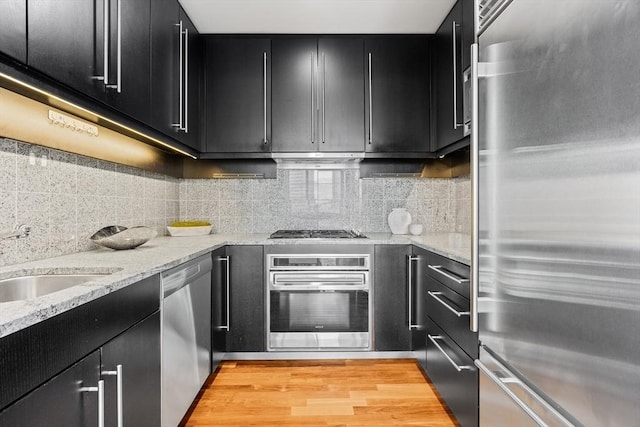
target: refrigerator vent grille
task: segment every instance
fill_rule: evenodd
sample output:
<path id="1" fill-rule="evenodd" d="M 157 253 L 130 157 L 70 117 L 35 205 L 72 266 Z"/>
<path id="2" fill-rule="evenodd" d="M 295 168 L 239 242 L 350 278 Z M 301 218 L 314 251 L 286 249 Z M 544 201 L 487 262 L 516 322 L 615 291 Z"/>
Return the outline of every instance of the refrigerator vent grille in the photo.
<path id="1" fill-rule="evenodd" d="M 494 21 L 511 2 L 513 0 L 480 0 L 478 7 L 479 11 L 478 12 L 479 28 L 478 35 L 482 33 L 487 27 L 490 23 Z"/>

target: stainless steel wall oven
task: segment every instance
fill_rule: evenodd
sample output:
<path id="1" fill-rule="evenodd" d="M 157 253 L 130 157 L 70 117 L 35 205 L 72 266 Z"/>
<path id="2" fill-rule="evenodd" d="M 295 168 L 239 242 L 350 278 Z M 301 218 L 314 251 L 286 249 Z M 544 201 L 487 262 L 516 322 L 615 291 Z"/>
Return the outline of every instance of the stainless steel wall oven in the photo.
<path id="1" fill-rule="evenodd" d="M 298 248 L 290 248 L 298 251 L 285 253 L 267 253 L 267 345 L 269 351 L 371 350 L 371 332 L 372 317 L 370 311 L 372 306 L 371 283 L 370 277 L 372 256 L 368 253 L 300 253 Z"/>

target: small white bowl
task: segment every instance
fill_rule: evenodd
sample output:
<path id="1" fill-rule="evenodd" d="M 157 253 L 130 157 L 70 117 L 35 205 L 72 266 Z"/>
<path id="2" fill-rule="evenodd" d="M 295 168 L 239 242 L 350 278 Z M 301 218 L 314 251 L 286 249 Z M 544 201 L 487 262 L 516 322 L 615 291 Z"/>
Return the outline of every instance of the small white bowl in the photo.
<path id="1" fill-rule="evenodd" d="M 213 226 L 209 225 L 207 226 L 180 227 L 175 227 L 167 226 L 167 230 L 171 236 L 178 237 L 193 236 L 206 235 L 210 234 L 211 230 Z"/>
<path id="2" fill-rule="evenodd" d="M 412 235 L 421 235 L 423 231 L 423 227 L 422 224 L 412 224 L 409 226 L 409 230 Z"/>

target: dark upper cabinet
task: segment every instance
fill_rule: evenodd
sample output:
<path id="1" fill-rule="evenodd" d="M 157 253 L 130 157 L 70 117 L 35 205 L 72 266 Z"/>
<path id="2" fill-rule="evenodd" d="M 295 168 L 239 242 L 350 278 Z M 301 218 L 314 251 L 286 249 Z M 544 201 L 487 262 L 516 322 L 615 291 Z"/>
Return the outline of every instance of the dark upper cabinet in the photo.
<path id="1" fill-rule="evenodd" d="M 0 13 L 0 53 L 7 55 L 23 63 L 27 62 L 27 36 L 26 32 L 27 26 L 27 7 L 26 0 L 3 0 L 2 5 L 2 13 Z"/>
<path id="2" fill-rule="evenodd" d="M 436 152 L 444 149 L 461 140 L 465 137 L 464 127 L 464 96 L 463 91 L 464 71 L 470 64 L 470 47 L 473 42 L 474 30 L 472 1 L 458 0 L 441 25 L 436 34 L 433 52 L 433 59 L 434 75 L 433 79 L 434 95 L 434 113 L 435 121 L 432 151 Z"/>
<path id="3" fill-rule="evenodd" d="M 161 376 L 160 313 L 158 311 L 103 346 L 101 350 L 101 369 L 102 377 L 105 383 L 105 407 L 110 409 L 105 412 L 105 425 L 112 426 L 117 425 L 116 410 L 119 404 L 117 399 L 118 365 L 120 369 L 122 386 L 122 399 L 123 425 L 152 427 L 161 425 Z"/>
<path id="4" fill-rule="evenodd" d="M 200 46 L 195 28 L 176 0 L 154 0 L 151 4 L 151 123 L 154 128 L 163 133 L 174 138 L 196 150 L 200 150 L 199 134 L 200 120 L 200 101 L 201 59 Z"/>
<path id="5" fill-rule="evenodd" d="M 316 83 L 317 39 L 313 38 L 294 39 L 290 38 L 272 40 L 272 152 L 294 152 L 317 151 L 317 136 L 315 130 L 317 123 L 318 104 Z"/>
<path id="6" fill-rule="evenodd" d="M 183 55 L 182 64 L 184 76 L 183 87 L 183 102 L 182 100 L 184 130 L 178 134 L 178 139 L 188 146 L 198 151 L 202 151 L 202 145 L 201 141 L 202 131 L 202 122 L 201 118 L 203 98 L 202 93 L 203 68 L 204 64 L 203 57 L 202 41 L 194 25 L 184 11 L 180 7 L 180 20 L 183 24 Z"/>
<path id="7" fill-rule="evenodd" d="M 411 347 L 411 335 L 410 326 L 413 322 L 412 302 L 409 292 L 413 292 L 407 279 L 407 269 L 408 257 L 411 253 L 411 247 L 407 245 L 376 245 L 374 255 L 374 347 L 376 351 L 409 351 Z"/>
<path id="8" fill-rule="evenodd" d="M 425 153 L 430 152 L 430 37 L 424 37 L 390 37 L 365 39 L 365 53 L 364 58 L 366 77 L 365 94 L 366 153 L 404 153 L 408 152 Z"/>
<path id="9" fill-rule="evenodd" d="M 205 40 L 205 73 L 206 91 L 205 102 L 206 132 L 205 151 L 216 153 L 251 153 L 270 152 L 271 120 L 270 106 L 271 52 L 271 40 L 267 38 L 218 38 L 210 37 Z"/>
<path id="10" fill-rule="evenodd" d="M 28 65 L 66 85 L 95 98 L 104 100 L 105 87 L 104 76 L 104 28 L 105 18 L 103 0 L 92 1 L 74 0 L 28 0 L 28 52 L 27 61 Z M 108 76 L 110 82 L 115 81 L 114 76 Z"/>
<path id="11" fill-rule="evenodd" d="M 318 146 L 320 151 L 349 151 L 354 152 L 363 151 L 364 143 L 364 65 L 361 60 L 363 51 L 363 40 L 359 38 L 320 38 L 318 42 L 318 69 L 319 91 L 318 95 L 320 107 L 318 124 L 319 142 Z"/>
<path id="12" fill-rule="evenodd" d="M 149 73 L 150 59 L 149 25 L 150 15 L 150 0 L 121 0 L 120 26 L 117 22 L 118 11 L 116 6 L 118 2 L 112 0 L 110 4 L 111 12 L 110 38 L 109 36 L 110 50 L 110 83 L 107 92 L 107 103 L 124 113 L 145 123 L 150 123 L 150 92 L 151 78 Z M 117 45 L 120 38 L 120 46 Z"/>
<path id="13" fill-rule="evenodd" d="M 273 64 L 272 71 L 272 152 L 304 152 L 323 151 L 338 152 L 363 151 L 364 131 L 363 113 L 364 81 L 362 58 L 363 41 L 359 38 L 277 38 L 272 41 Z"/>

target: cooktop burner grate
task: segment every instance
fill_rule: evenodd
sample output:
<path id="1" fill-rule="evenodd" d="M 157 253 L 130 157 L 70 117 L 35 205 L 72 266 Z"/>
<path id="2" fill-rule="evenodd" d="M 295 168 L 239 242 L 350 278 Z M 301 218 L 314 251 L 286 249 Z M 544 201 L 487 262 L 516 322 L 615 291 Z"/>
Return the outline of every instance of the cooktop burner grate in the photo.
<path id="1" fill-rule="evenodd" d="M 270 235 L 270 239 L 277 239 L 290 238 L 294 239 L 299 238 L 365 238 L 367 237 L 358 232 L 353 230 L 278 230 Z"/>

